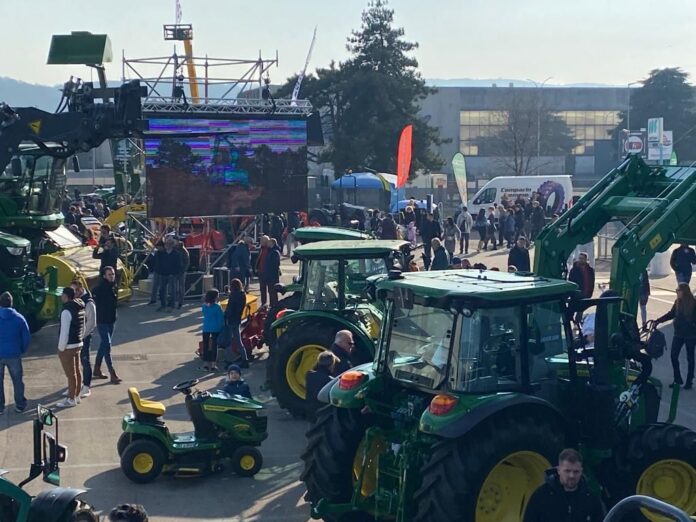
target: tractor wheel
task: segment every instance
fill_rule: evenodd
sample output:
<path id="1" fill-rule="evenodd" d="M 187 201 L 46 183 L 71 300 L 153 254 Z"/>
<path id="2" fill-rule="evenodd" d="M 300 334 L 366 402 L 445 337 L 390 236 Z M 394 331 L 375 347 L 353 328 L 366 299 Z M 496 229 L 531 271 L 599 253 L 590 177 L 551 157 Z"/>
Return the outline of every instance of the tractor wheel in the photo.
<path id="1" fill-rule="evenodd" d="M 233 471 L 239 476 L 248 477 L 254 476 L 261 469 L 263 461 L 262 455 L 257 448 L 249 446 L 241 446 L 235 450 L 231 458 L 232 466 Z"/>
<path id="2" fill-rule="evenodd" d="M 166 454 L 161 445 L 158 443 L 148 439 L 137 439 L 130 443 L 125 449 L 121 457 L 121 468 L 125 475 L 132 481 L 136 483 L 147 483 L 153 481 L 160 473 L 166 461 Z"/>
<path id="3" fill-rule="evenodd" d="M 27 321 L 29 329 L 32 334 L 37 332 L 47 324 L 47 320 L 40 320 L 33 316 L 27 317 Z"/>
<path id="4" fill-rule="evenodd" d="M 120 436 L 117 442 L 117 451 L 119 458 L 123 455 L 123 453 L 128 445 L 130 444 L 131 440 L 131 434 L 124 432 Z"/>
<path id="5" fill-rule="evenodd" d="M 304 469 L 300 478 L 305 484 L 307 491 L 304 499 L 315 505 L 321 498 L 330 503 L 343 503 L 350 502 L 353 491 L 353 474 L 354 460 L 367 425 L 358 409 L 348 409 L 325 406 L 317 412 L 316 419 L 306 434 L 307 446 L 301 457 L 304 462 Z M 348 522 L 370 520 L 366 513 L 352 512 L 344 515 L 325 515 L 323 519 L 327 522 Z"/>
<path id="6" fill-rule="evenodd" d="M 80 499 L 76 499 L 75 506 L 71 508 L 70 516 L 62 519 L 71 522 L 99 522 L 100 518 L 90 505 Z"/>
<path id="7" fill-rule="evenodd" d="M 680 426 L 668 424 L 652 424 L 640 428 L 631 433 L 625 448 L 620 457 L 620 475 L 626 478 L 623 491 L 613 497 L 612 501 L 617 501 L 625 496 L 637 494 L 650 496 L 680 508 L 690 515 L 696 514 L 696 432 Z M 642 510 L 644 518 L 637 515 L 633 519 L 649 520 L 653 522 L 661 522 L 667 519 Z"/>
<path id="8" fill-rule="evenodd" d="M 312 413 L 308 408 L 306 401 L 306 373 L 314 367 L 319 354 L 323 351 L 330 349 L 338 328 L 324 325 L 314 328 L 310 328 L 303 324 L 292 326 L 279 337 L 275 348 L 276 352 L 272 373 L 271 386 L 281 408 L 287 409 L 293 416 L 302 417 Z"/>
<path id="9" fill-rule="evenodd" d="M 413 504 L 417 509 L 413 522 L 519 522 L 529 499 L 534 491 L 544 482 L 544 471 L 555 463 L 560 452 L 564 446 L 564 435 L 557 425 L 540 416 L 502 415 L 497 418 L 487 420 L 472 432 L 456 440 L 444 440 L 435 444 L 429 457 L 420 471 L 422 481 L 414 496 Z"/>

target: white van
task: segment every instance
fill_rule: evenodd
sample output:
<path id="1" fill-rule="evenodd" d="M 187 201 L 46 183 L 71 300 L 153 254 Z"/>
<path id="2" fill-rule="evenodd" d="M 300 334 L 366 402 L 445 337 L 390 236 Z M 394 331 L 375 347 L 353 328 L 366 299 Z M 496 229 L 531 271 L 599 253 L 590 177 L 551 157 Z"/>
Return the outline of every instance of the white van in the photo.
<path id="1" fill-rule="evenodd" d="M 484 210 L 496 203 L 500 206 L 503 195 L 507 195 L 508 199 L 513 202 L 520 197 L 529 200 L 534 192 L 538 192 L 543 200 L 548 215 L 562 212 L 564 208 L 570 206 L 573 195 L 571 176 L 567 175 L 556 175 L 554 176 L 505 176 L 497 177 L 487 182 L 468 202 L 468 211 L 474 216 L 483 208 Z"/>

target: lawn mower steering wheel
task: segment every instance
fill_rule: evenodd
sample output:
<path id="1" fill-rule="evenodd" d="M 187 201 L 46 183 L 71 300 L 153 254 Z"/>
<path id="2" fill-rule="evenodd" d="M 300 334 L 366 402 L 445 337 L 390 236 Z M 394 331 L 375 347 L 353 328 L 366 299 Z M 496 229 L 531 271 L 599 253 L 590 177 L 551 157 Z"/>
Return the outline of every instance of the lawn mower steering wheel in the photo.
<path id="1" fill-rule="evenodd" d="M 174 386 L 172 390 L 181 391 L 185 395 L 190 395 L 190 390 L 199 383 L 199 379 L 194 379 L 190 380 L 184 381 Z"/>

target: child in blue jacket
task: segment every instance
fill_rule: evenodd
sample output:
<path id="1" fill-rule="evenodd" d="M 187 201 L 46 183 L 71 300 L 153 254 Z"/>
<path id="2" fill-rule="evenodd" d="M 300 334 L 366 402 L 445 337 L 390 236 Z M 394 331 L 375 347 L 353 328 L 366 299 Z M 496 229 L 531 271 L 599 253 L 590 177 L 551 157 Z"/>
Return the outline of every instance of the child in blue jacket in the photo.
<path id="1" fill-rule="evenodd" d="M 230 364 L 227 369 L 228 375 L 227 382 L 223 390 L 230 395 L 240 395 L 250 399 L 252 398 L 249 386 L 241 377 L 241 369 L 239 365 L 235 364 Z"/>
<path id="2" fill-rule="evenodd" d="M 216 363 L 217 355 L 217 338 L 224 327 L 224 314 L 222 308 L 218 302 L 219 292 L 217 289 L 212 289 L 206 292 L 204 305 L 202 305 L 203 321 L 202 331 L 203 338 L 202 357 L 204 362 L 202 369 L 205 371 L 217 371 Z"/>

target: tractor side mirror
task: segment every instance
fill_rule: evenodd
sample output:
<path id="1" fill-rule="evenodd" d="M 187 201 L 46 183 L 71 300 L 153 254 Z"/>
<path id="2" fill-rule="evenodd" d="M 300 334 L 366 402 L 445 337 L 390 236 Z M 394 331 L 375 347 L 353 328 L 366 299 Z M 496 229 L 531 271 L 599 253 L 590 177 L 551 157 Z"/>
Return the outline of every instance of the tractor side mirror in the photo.
<path id="1" fill-rule="evenodd" d="M 22 175 L 22 164 L 21 159 L 17 157 L 13 157 L 11 160 L 11 172 L 13 177 L 21 177 Z"/>
<path id="2" fill-rule="evenodd" d="M 77 156 L 72 156 L 71 161 L 72 159 L 72 166 L 73 170 L 75 173 L 79 173 L 80 171 L 80 167 L 79 160 Z"/>

